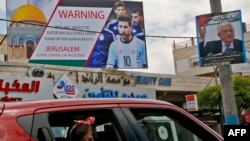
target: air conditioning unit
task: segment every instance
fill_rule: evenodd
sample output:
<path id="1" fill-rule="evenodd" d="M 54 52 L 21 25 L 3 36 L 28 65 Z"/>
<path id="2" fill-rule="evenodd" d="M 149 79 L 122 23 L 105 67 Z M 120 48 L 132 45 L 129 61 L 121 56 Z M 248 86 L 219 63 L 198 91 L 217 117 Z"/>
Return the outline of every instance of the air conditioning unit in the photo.
<path id="1" fill-rule="evenodd" d="M 0 61 L 8 61 L 7 56 L 6 54 L 0 54 Z"/>

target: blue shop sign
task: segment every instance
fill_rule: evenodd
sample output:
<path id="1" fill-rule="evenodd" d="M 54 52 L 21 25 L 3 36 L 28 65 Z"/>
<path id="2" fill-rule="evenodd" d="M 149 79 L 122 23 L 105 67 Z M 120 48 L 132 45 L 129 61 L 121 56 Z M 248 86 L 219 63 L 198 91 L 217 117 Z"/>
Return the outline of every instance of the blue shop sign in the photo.
<path id="1" fill-rule="evenodd" d="M 172 78 L 168 78 L 158 77 L 160 78 L 156 77 L 142 76 L 136 76 L 135 82 L 136 84 L 151 85 L 156 85 L 158 81 L 158 85 L 163 86 L 171 86 L 172 82 Z"/>

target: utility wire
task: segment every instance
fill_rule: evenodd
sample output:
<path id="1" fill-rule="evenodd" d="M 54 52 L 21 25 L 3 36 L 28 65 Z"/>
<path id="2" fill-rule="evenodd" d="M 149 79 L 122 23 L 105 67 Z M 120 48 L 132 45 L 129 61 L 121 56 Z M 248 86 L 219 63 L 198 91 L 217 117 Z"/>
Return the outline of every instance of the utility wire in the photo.
<path id="1" fill-rule="evenodd" d="M 49 28 L 62 29 L 66 30 L 81 31 L 95 33 L 101 33 L 103 32 L 96 31 L 84 30 L 76 29 L 68 28 L 58 27 L 54 26 L 44 25 L 33 23 L 27 23 L 19 21 L 15 21 L 4 19 L 0 19 L 0 21 L 4 21 L 14 23 L 19 23 L 24 24 L 37 26 Z M 197 37 L 185 36 L 167 36 L 151 35 L 145 35 L 145 37 L 160 38 L 195 38 Z"/>

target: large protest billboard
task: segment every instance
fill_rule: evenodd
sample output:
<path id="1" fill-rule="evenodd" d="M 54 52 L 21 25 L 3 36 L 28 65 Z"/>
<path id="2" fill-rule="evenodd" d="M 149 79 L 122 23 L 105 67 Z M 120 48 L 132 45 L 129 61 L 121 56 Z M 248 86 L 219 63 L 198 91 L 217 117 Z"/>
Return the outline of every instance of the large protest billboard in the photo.
<path id="1" fill-rule="evenodd" d="M 143 2 L 129 1 L 99 0 L 85 0 L 81 1 L 77 0 L 19 0 L 9 0 L 6 2 L 7 6 L 7 20 L 9 21 L 7 25 L 8 43 L 8 56 L 10 59 L 27 59 L 29 63 L 46 64 L 81 67 L 102 68 L 123 68 L 130 69 L 147 68 L 147 58 L 145 38 L 145 33 L 143 15 Z"/>
<path id="2" fill-rule="evenodd" d="M 222 65 L 230 64 L 245 63 L 247 59 L 246 58 L 245 45 L 242 25 L 241 10 L 237 10 L 235 11 L 226 12 L 220 13 L 215 13 L 196 16 L 197 38 L 198 45 L 199 63 L 201 67 L 207 66 Z"/>

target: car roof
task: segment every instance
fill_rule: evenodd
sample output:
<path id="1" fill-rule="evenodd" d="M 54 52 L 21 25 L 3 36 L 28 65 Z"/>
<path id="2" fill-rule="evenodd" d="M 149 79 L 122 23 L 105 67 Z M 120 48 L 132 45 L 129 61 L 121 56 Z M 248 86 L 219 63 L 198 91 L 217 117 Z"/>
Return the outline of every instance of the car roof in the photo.
<path id="1" fill-rule="evenodd" d="M 31 108 L 34 107 L 34 109 L 39 108 L 46 108 L 53 107 L 81 105 L 92 105 L 111 104 L 143 104 L 147 105 L 151 104 L 170 105 L 174 105 L 170 103 L 165 101 L 150 99 L 129 98 L 89 98 L 83 99 L 77 98 L 75 99 L 61 99 L 41 100 L 28 101 L 16 102 L 4 102 L 0 103 L 0 110 L 1 112 L 1 107 L 11 108 L 15 108 L 20 109 L 27 107 Z"/>

